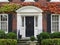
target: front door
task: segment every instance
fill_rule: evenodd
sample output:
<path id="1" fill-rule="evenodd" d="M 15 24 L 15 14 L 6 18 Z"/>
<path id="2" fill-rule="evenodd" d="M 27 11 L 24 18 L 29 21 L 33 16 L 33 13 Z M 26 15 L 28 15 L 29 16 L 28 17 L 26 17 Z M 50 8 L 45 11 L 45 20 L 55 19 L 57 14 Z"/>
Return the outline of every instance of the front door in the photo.
<path id="1" fill-rule="evenodd" d="M 34 16 L 26 16 L 25 19 L 26 17 L 25 21 L 26 19 L 26 37 L 29 37 L 34 36 Z"/>

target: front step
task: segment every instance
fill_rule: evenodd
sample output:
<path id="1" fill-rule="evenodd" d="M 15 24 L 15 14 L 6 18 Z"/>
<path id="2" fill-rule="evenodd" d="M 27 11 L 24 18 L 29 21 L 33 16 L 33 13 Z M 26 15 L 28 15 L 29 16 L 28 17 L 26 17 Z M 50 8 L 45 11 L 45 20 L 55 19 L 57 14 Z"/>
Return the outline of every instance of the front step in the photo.
<path id="1" fill-rule="evenodd" d="M 28 45 L 30 44 L 24 43 L 18 43 L 18 45 Z"/>
<path id="2" fill-rule="evenodd" d="M 18 45 L 30 45 L 26 42 L 30 40 L 31 39 L 19 39 L 18 41 Z"/>

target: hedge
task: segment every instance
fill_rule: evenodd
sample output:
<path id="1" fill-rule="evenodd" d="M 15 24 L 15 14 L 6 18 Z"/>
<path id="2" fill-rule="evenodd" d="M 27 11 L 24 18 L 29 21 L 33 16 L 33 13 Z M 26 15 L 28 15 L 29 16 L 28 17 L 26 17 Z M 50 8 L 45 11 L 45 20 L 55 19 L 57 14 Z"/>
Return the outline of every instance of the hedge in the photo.
<path id="1" fill-rule="evenodd" d="M 14 32 L 10 32 L 6 34 L 6 38 L 9 39 L 17 39 L 17 34 L 13 33 Z"/>
<path id="2" fill-rule="evenodd" d="M 60 32 L 53 32 L 55 33 L 51 33 L 50 37 L 53 38 L 60 38 Z"/>
<path id="3" fill-rule="evenodd" d="M 17 45 L 17 40 L 11 39 L 0 39 L 0 45 Z"/>
<path id="4" fill-rule="evenodd" d="M 60 39 L 45 39 L 41 41 L 41 45 L 60 45 Z"/>
<path id="5" fill-rule="evenodd" d="M 0 30 L 0 39 L 2 39 L 6 37 L 5 32 L 2 30 Z"/>
<path id="6" fill-rule="evenodd" d="M 41 42 L 41 40 L 45 39 L 49 39 L 50 38 L 50 34 L 47 32 L 44 32 L 40 33 L 37 37 L 37 41 L 40 42 Z"/>

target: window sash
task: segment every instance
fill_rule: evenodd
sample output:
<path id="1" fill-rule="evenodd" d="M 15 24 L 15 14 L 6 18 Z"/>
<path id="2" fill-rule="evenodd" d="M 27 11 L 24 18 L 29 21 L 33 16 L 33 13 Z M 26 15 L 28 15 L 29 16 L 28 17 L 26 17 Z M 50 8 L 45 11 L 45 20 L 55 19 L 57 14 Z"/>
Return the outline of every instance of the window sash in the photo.
<path id="1" fill-rule="evenodd" d="M 35 16 L 35 21 L 34 19 L 35 25 L 35 27 L 38 27 L 38 16 Z"/>
<path id="2" fill-rule="evenodd" d="M 25 0 L 25 2 L 36 2 L 33 0 Z"/>
<path id="3" fill-rule="evenodd" d="M 0 0 L 0 2 L 10 2 L 7 0 Z"/>
<path id="4" fill-rule="evenodd" d="M 22 16 L 22 27 L 24 27 L 24 18 L 26 17 Z"/>
<path id="5" fill-rule="evenodd" d="M 54 32 L 59 32 L 59 15 L 52 15 L 51 18 L 51 31 Z"/>
<path id="6" fill-rule="evenodd" d="M 8 33 L 8 20 L 8 14 L 0 14 L 0 29 L 5 31 L 5 33 Z M 1 20 L 2 18 L 2 16 L 7 16 L 6 18 L 7 18 L 6 20 Z"/>
<path id="7" fill-rule="evenodd" d="M 60 2 L 60 0 L 52 0 L 49 2 Z"/>

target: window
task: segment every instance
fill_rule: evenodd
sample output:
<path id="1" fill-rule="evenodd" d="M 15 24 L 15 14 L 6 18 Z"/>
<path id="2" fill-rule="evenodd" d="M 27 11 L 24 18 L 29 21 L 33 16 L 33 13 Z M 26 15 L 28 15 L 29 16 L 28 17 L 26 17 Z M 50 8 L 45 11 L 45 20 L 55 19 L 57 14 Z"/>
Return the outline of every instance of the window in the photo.
<path id="1" fill-rule="evenodd" d="M 25 0 L 25 2 L 34 2 L 34 0 Z"/>
<path id="2" fill-rule="evenodd" d="M 0 29 L 6 32 L 7 34 L 8 30 L 8 15 L 6 14 L 0 14 Z"/>
<path id="3" fill-rule="evenodd" d="M 38 27 L 38 16 L 35 16 L 34 19 L 35 27 Z"/>
<path id="4" fill-rule="evenodd" d="M 22 16 L 22 27 L 24 27 L 24 16 Z"/>
<path id="5" fill-rule="evenodd" d="M 51 2 L 59 2 L 60 0 L 51 0 Z"/>
<path id="6" fill-rule="evenodd" d="M 59 30 L 59 15 L 52 15 L 51 22 L 51 28 L 52 32 L 58 32 Z"/>
<path id="7" fill-rule="evenodd" d="M 10 2 L 7 0 L 0 0 L 0 2 Z"/>

